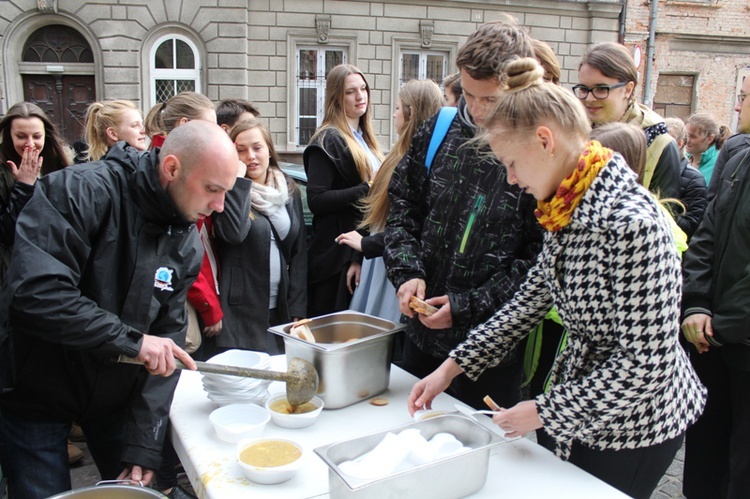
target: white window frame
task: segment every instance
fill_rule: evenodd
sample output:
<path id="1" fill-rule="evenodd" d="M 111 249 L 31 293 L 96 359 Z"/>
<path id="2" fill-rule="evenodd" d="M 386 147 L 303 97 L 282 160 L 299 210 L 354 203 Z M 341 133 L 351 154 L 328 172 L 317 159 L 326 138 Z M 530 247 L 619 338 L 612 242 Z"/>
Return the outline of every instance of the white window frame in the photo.
<path id="1" fill-rule="evenodd" d="M 295 53 L 295 68 L 294 72 L 295 80 L 295 99 L 299 99 L 300 90 L 304 88 L 313 88 L 317 89 L 316 109 L 316 128 L 321 125 L 324 115 L 326 82 L 324 73 L 325 69 L 325 60 L 326 52 L 342 52 L 342 64 L 348 63 L 347 47 L 323 45 L 297 45 Z M 317 58 L 317 73 L 312 85 L 308 79 L 296 78 L 300 73 L 300 52 L 304 50 L 314 50 L 318 51 Z M 299 103 L 295 106 L 294 127 L 294 142 L 297 147 L 302 147 L 307 144 L 300 144 L 299 137 L 299 133 L 300 127 L 298 122 L 304 117 L 299 114 Z M 312 118 L 312 115 L 305 115 L 306 118 Z"/>
<path id="2" fill-rule="evenodd" d="M 149 73 L 150 95 L 150 105 L 153 106 L 157 104 L 156 95 L 156 80 L 193 80 L 195 83 L 195 92 L 202 93 L 201 70 L 202 64 L 201 57 L 201 53 L 194 41 L 188 37 L 177 33 L 167 33 L 158 37 L 151 45 L 149 52 Z M 155 57 L 157 49 L 161 46 L 161 44 L 169 40 L 179 40 L 185 42 L 193 52 L 195 63 L 194 69 L 167 69 L 155 67 Z"/>
<path id="3" fill-rule="evenodd" d="M 342 50 L 344 55 L 343 62 L 350 64 L 357 65 L 357 33 L 330 35 L 326 44 L 320 43 L 316 34 L 306 31 L 304 32 L 289 32 L 287 38 L 287 50 L 288 70 L 287 87 L 288 91 L 287 106 L 287 151 L 303 151 L 307 144 L 298 144 L 298 128 L 299 118 L 298 111 L 299 105 L 298 100 L 300 81 L 305 81 L 297 78 L 299 62 L 299 51 L 307 49 L 326 50 Z M 316 79 L 316 85 L 321 85 L 317 98 L 317 127 L 321 124 L 323 118 L 325 97 L 325 79 Z M 325 65 L 318 64 L 318 71 L 325 71 Z M 324 58 L 323 54 L 318 56 Z"/>
<path id="4" fill-rule="evenodd" d="M 426 54 L 444 55 L 445 59 L 443 79 L 447 76 L 455 72 L 455 62 L 460 44 L 454 40 L 442 40 L 438 38 L 433 38 L 429 48 L 424 48 L 421 44 L 422 40 L 418 38 L 402 38 L 394 37 L 392 41 L 392 58 L 393 64 L 397 66 L 397 70 L 392 71 L 391 93 L 392 97 L 391 110 L 395 109 L 399 92 L 402 85 L 401 81 L 402 77 L 402 55 L 406 53 L 417 53 L 424 54 L 424 64 L 422 64 L 422 57 L 420 57 L 420 77 L 423 73 L 426 75 Z M 398 136 L 392 122 L 391 121 L 390 132 L 390 141 L 392 146 L 396 143 Z M 443 88 L 442 82 L 440 83 L 441 89 Z"/>

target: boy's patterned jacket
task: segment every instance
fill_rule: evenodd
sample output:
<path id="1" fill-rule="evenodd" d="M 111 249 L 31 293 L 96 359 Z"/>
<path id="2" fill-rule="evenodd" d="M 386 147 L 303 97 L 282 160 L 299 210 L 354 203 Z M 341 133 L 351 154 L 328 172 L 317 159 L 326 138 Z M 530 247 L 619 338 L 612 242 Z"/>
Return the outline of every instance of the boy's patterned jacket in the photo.
<path id="1" fill-rule="evenodd" d="M 507 183 L 505 169 L 488 148 L 473 142 L 476 130 L 461 99 L 457 115 L 435 157 L 429 175 L 425 165 L 425 157 L 436 121 L 436 116 L 427 121 L 416 134 L 407 153 L 394 171 L 389 190 L 391 209 L 386 229 L 386 249 L 384 256 L 389 278 L 396 288 L 410 279 L 419 278 L 426 280 L 426 298 L 448 294 L 450 300 L 453 327 L 445 330 L 428 330 L 416 317 L 409 322 L 406 334 L 426 353 L 442 359 L 465 338 L 469 329 L 484 322 L 504 303 L 511 298 L 533 264 L 541 246 L 541 230 L 533 215 L 535 200 Z"/>

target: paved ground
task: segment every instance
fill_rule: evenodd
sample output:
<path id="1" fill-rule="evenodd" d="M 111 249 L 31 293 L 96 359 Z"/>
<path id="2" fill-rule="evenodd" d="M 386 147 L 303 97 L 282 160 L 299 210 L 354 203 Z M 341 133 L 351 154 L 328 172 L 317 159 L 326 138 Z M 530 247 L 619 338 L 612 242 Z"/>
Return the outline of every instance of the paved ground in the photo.
<path id="1" fill-rule="evenodd" d="M 682 486 L 682 477 L 684 454 L 684 447 L 678 453 L 674 461 L 661 481 L 657 489 L 650 499 L 683 499 L 684 497 L 681 492 Z M 71 468 L 71 475 L 73 488 L 80 488 L 93 485 L 100 479 L 90 455 L 85 447 L 85 443 L 77 443 L 80 447 L 84 448 L 85 456 L 84 460 Z M 187 490 L 192 493 L 192 489 L 189 482 L 185 476 L 181 475 L 179 479 L 180 485 Z"/>

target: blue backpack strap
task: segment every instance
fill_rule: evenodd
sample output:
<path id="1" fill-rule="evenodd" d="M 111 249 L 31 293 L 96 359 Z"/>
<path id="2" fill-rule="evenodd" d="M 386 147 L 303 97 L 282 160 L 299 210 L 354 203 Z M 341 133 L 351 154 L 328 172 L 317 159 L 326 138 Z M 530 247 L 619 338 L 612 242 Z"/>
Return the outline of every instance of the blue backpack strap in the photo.
<path id="1" fill-rule="evenodd" d="M 456 107 L 443 107 L 439 112 L 438 117 L 428 148 L 427 155 L 425 161 L 425 165 L 428 174 L 437 151 L 443 142 L 446 136 L 452 122 L 458 111 Z"/>

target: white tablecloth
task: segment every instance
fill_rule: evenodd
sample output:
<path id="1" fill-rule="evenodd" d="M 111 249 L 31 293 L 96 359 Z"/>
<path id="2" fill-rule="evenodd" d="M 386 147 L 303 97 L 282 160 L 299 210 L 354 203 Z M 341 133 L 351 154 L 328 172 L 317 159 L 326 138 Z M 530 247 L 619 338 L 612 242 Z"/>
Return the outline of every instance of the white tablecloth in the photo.
<path id="1" fill-rule="evenodd" d="M 202 386 L 200 373 L 183 371 L 175 393 L 170 415 L 173 444 L 197 495 L 201 498 L 227 499 L 245 497 L 302 499 L 328 496 L 328 467 L 312 450 L 317 447 L 413 422 L 405 406 L 409 392 L 417 379 L 396 366 L 392 366 L 389 389 L 380 395 L 389 399 L 389 405 L 377 407 L 364 401 L 342 409 L 324 411 L 314 425 L 301 429 L 286 429 L 277 427 L 269 421 L 262 436 L 289 438 L 301 444 L 305 450 L 303 469 L 290 481 L 274 485 L 258 485 L 246 479 L 235 461 L 235 445 L 219 440 L 208 418 L 210 413 L 218 406 L 207 398 Z M 591 499 L 621 498 L 625 495 L 575 466 L 560 460 L 547 450 L 528 439 L 518 439 L 495 447 L 491 452 L 488 477 L 485 486 L 472 498 L 552 498 Z M 453 410 L 457 401 L 444 393 L 435 400 L 432 408 Z M 272 369 L 284 371 L 286 364 L 283 356 L 272 357 Z M 480 417 L 486 427 L 499 431 L 487 418 Z M 284 391 L 282 383 L 272 389 Z"/>

